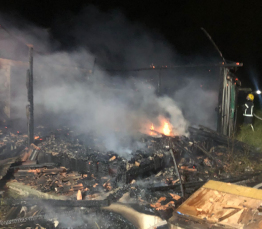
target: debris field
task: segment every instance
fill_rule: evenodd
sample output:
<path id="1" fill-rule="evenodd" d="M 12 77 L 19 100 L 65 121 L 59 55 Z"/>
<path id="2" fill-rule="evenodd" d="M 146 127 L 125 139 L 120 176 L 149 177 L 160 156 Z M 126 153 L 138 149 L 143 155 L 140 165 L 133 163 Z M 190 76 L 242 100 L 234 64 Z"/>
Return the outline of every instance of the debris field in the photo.
<path id="1" fill-rule="evenodd" d="M 189 137 L 181 136 L 167 136 L 163 134 L 149 135 L 138 133 L 134 141 L 139 141 L 142 148 L 133 148 L 131 152 L 120 152 L 106 151 L 103 145 L 103 140 L 91 134 L 78 134 L 66 127 L 54 131 L 43 127 L 36 128 L 38 132 L 33 144 L 27 147 L 27 135 L 5 127 L 1 128 L 0 146 L 0 169 L 1 188 L 0 225 L 12 228 L 62 228 L 69 226 L 76 228 L 116 228 L 143 228 L 140 218 L 134 213 L 132 220 L 125 216 L 126 209 L 130 208 L 137 213 L 155 217 L 151 228 L 164 228 L 178 207 L 191 195 L 209 180 L 235 183 L 250 187 L 262 182 L 260 163 L 262 158 L 261 154 L 248 145 L 220 134 L 203 126 L 196 127 L 189 127 Z M 114 208 L 117 204 L 128 206 L 121 212 Z M 19 197 L 9 194 L 9 191 L 17 193 Z"/>

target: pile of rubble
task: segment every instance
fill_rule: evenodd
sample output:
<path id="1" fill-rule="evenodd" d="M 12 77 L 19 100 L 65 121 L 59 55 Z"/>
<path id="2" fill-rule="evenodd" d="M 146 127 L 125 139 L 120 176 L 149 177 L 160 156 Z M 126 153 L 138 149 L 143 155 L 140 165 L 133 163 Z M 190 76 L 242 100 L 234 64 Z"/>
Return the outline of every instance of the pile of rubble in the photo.
<path id="1" fill-rule="evenodd" d="M 91 135 L 78 135 L 66 128 L 57 130 L 48 134 L 46 130 L 40 128 L 34 144 L 26 147 L 27 136 L 19 133 L 13 134 L 5 128 L 2 132 L 0 154 L 0 177 L 9 189 L 14 190 L 24 196 L 18 200 L 4 196 L 1 206 L 7 211 L 1 217 L 0 225 L 11 225 L 19 223 L 23 225 L 32 225 L 47 220 L 46 216 L 53 221 L 57 228 L 66 226 L 73 222 L 63 222 L 63 212 L 69 211 L 68 217 L 79 217 L 76 212 L 90 216 L 88 219 L 81 218 L 82 225 L 92 228 L 103 228 L 93 218 L 107 218 L 113 224 L 117 217 L 123 224 L 121 228 L 138 227 L 135 222 L 124 215 L 125 210 L 118 212 L 121 207 L 113 207 L 120 203 L 125 203 L 135 211 L 152 216 L 157 217 L 159 229 L 171 216 L 174 210 L 194 192 L 210 179 L 234 183 L 241 182 L 246 185 L 250 185 L 261 182 L 259 163 L 262 157 L 251 147 L 243 143 L 219 134 L 205 127 L 195 128 L 189 127 L 190 137 L 178 136 L 174 137 L 162 135 L 157 137 L 139 134 L 139 141 L 143 143 L 144 148 L 135 150 L 126 157 L 121 157 L 117 153 L 104 151 L 96 146 L 96 138 Z M 50 209 L 56 209 L 56 218 L 48 213 Z M 39 203 L 43 206 L 33 208 L 37 213 L 30 213 L 30 209 Z M 22 206 L 26 208 L 26 217 L 21 215 Z M 81 222 L 73 227 L 81 229 Z M 19 218 L 24 221 L 15 222 L 15 218 Z M 49 223 L 44 223 L 45 227 L 48 228 Z M 5 207 L 9 205 L 9 210 Z"/>

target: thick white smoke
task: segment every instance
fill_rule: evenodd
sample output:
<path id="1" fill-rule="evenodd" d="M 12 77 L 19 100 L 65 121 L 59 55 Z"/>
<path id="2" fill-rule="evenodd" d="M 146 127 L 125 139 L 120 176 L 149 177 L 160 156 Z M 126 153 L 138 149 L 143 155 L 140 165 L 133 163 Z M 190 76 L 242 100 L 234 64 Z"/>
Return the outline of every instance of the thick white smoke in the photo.
<path id="1" fill-rule="evenodd" d="M 42 112 L 47 112 L 47 114 L 52 114 L 58 119 L 67 116 L 70 126 L 81 132 L 95 132 L 106 139 L 107 150 L 112 150 L 119 151 L 121 140 L 114 136 L 114 131 L 120 131 L 122 136 L 129 136 L 137 134 L 142 126 L 149 121 L 156 123 L 159 115 L 165 116 L 169 119 L 175 130 L 176 134 L 185 135 L 186 131 L 187 123 L 174 100 L 166 96 L 161 97 L 157 97 L 154 87 L 144 83 L 138 79 L 127 79 L 123 82 L 120 76 L 114 78 L 114 87 L 107 86 L 112 82 L 112 77 L 107 75 L 101 69 L 97 68 L 95 74 L 81 79 L 82 74 L 81 70 L 74 70 L 72 76 L 67 67 L 51 67 L 56 63 L 66 62 L 68 66 L 77 66 L 76 59 L 92 59 L 88 53 L 82 51 L 77 53 L 58 53 L 51 55 L 35 58 L 35 75 L 41 74 L 41 78 L 37 79 L 40 85 L 35 86 L 35 112 L 37 116 L 41 115 L 36 107 L 43 107 Z"/>

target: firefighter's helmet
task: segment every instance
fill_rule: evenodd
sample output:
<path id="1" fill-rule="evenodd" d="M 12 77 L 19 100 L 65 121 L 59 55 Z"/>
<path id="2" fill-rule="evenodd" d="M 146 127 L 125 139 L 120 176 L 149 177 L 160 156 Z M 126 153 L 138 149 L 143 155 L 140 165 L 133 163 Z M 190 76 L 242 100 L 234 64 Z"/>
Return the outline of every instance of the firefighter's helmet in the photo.
<path id="1" fill-rule="evenodd" d="M 252 94 L 248 94 L 247 99 L 253 101 L 254 99 L 254 95 Z"/>

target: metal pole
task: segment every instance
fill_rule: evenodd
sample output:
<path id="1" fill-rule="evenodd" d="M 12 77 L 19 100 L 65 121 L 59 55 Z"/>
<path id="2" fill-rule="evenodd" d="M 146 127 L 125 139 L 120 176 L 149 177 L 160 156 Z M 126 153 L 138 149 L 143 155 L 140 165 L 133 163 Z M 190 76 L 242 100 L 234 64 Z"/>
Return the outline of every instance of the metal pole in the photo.
<path id="1" fill-rule="evenodd" d="M 218 52 L 221 58 L 223 59 L 224 63 L 226 63 L 226 61 L 222 54 L 222 53 L 219 49 L 217 45 L 215 43 L 212 38 L 207 31 L 203 28 L 200 29 L 206 34 L 206 35 L 213 45 Z"/>
<path id="2" fill-rule="evenodd" d="M 28 146 L 30 146 L 30 144 L 34 142 L 34 112 L 33 93 L 33 47 L 32 45 L 28 45 L 29 49 L 29 68 L 27 72 L 27 81 L 28 97 L 28 101 L 29 103 L 26 108 L 27 108 L 27 112 L 28 128 Z"/>

